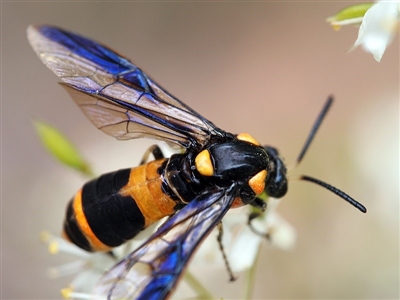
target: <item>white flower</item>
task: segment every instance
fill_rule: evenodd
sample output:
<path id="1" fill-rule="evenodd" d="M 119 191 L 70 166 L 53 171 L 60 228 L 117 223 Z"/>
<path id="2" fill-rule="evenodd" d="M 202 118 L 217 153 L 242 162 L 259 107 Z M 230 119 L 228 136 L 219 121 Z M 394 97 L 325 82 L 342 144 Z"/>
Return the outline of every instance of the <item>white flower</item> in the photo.
<path id="1" fill-rule="evenodd" d="M 386 48 L 392 41 L 398 26 L 399 18 L 399 1 L 380 1 L 369 9 L 364 16 L 361 26 L 359 30 L 358 37 L 352 49 L 361 45 L 367 51 L 372 53 L 376 61 L 380 61 L 384 52 L 385 52 Z"/>

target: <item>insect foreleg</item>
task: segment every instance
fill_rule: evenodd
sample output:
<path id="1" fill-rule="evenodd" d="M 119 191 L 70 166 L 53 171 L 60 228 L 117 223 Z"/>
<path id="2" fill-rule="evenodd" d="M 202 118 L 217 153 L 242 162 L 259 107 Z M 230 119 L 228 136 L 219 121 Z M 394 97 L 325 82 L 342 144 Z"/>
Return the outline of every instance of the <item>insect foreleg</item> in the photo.
<path id="1" fill-rule="evenodd" d="M 255 198 L 253 202 L 250 203 L 250 205 L 259 209 L 258 211 L 254 211 L 251 213 L 250 214 L 248 218 L 248 224 L 251 230 L 256 234 L 267 239 L 270 239 L 270 235 L 267 231 L 267 233 L 264 233 L 258 230 L 253 226 L 252 221 L 253 220 L 259 217 L 265 212 L 267 205 L 266 201 L 265 203 L 261 198 Z"/>
<path id="2" fill-rule="evenodd" d="M 265 211 L 267 207 L 267 203 L 263 200 L 260 198 L 256 198 L 250 203 L 248 203 L 252 206 L 256 208 L 257 208 L 263 212 Z"/>

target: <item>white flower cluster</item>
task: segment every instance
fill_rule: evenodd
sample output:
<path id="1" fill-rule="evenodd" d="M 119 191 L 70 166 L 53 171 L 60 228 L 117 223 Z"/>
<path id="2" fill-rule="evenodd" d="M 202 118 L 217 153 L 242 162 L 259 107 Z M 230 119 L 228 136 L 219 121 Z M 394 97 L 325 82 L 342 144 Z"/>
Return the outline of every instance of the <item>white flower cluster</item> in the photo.
<path id="1" fill-rule="evenodd" d="M 47 233 L 42 234 L 42 239 L 48 246 L 49 252 L 53 254 L 62 253 L 72 254 L 77 260 L 49 269 L 49 276 L 53 278 L 69 275 L 75 275 L 68 287 L 61 290 L 63 297 L 69 299 L 93 299 L 94 297 L 91 293 L 100 277 L 117 262 L 145 241 L 146 235 L 150 235 L 157 227 L 152 226 L 136 238 L 113 250 L 114 257 L 106 253 L 89 253 L 61 238 Z M 240 272 L 248 270 L 254 266 L 261 243 L 266 237 L 254 233 L 247 224 L 249 206 L 233 210 L 224 217 L 224 237 L 223 244 L 227 254 L 229 262 L 234 272 Z M 296 238 L 296 230 L 277 213 L 276 208 L 280 200 L 269 199 L 267 211 L 260 217 L 253 220 L 252 224 L 257 231 L 267 234 L 272 245 L 285 250 L 291 249 L 294 245 Z M 199 249 L 192 262 L 193 267 L 206 266 L 210 269 L 219 268 L 224 264 L 217 241 L 210 236 Z M 247 255 L 242 255 L 244 251 Z"/>

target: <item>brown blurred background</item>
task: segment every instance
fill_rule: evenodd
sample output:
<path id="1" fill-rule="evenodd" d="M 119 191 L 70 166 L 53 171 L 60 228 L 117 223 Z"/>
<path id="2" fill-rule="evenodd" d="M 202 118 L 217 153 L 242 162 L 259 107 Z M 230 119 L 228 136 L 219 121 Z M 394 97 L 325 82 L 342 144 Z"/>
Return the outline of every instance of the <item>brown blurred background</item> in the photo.
<path id="1" fill-rule="evenodd" d="M 397 299 L 399 294 L 399 50 L 397 37 L 384 55 L 380 64 L 360 49 L 346 53 L 357 37 L 357 29 L 350 27 L 334 32 L 324 20 L 352 2 L 264 2 L 244 3 L 224 2 L 168 3 L 56 2 L 47 1 L 38 3 L 2 2 L 2 154 L 1 158 L 2 244 L 2 299 L 61 299 L 59 290 L 69 282 L 68 278 L 51 281 L 44 276 L 48 267 L 71 259 L 63 256 L 50 256 L 38 238 L 39 232 L 45 229 L 57 234 L 60 230 L 66 203 L 86 179 L 60 165 L 45 152 L 39 143 L 32 128 L 31 117 L 38 117 L 51 123 L 67 134 L 79 147 L 98 173 L 136 165 L 151 141 L 119 142 L 95 129 L 57 83 L 57 78 L 39 60 L 28 44 L 25 32 L 27 25 L 34 23 L 54 24 L 103 42 L 131 58 L 169 91 L 224 129 L 235 133 L 249 132 L 261 142 L 279 147 L 289 165 L 294 160 L 327 96 L 333 92 L 337 100 L 301 166 L 291 173 L 312 175 L 339 187 L 367 206 L 369 212 L 364 215 L 332 194 L 312 184 L 292 181 L 288 193 L 278 210 L 297 230 L 297 245 L 292 251 L 284 252 L 264 244 L 261 250 L 254 296 L 260 299 L 274 298 Z M 224 270 L 217 274 L 200 274 L 198 278 L 220 298 L 237 298 L 243 288 L 243 276 L 234 284 L 228 282 L 228 276 Z"/>

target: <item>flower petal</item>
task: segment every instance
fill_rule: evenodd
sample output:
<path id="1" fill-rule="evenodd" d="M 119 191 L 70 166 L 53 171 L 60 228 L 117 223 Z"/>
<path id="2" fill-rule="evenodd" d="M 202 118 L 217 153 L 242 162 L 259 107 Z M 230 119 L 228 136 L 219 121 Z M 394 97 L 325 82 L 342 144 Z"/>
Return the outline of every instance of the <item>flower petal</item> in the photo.
<path id="1" fill-rule="evenodd" d="M 397 27 L 399 15 L 399 1 L 393 2 L 380 2 L 376 4 L 367 11 L 365 15 L 359 31 L 358 37 L 352 49 L 360 45 L 367 51 L 372 53 L 375 59 L 379 62 L 388 45 L 392 42 Z"/>
<path id="2" fill-rule="evenodd" d="M 239 272 L 244 271 L 250 268 L 254 265 L 262 238 L 251 231 L 250 227 L 245 224 L 247 226 L 243 226 L 241 230 L 238 234 L 235 240 L 232 244 L 230 248 L 230 252 L 229 257 L 231 264 L 232 270 L 235 272 Z M 245 253 L 245 255 L 242 254 Z"/>

